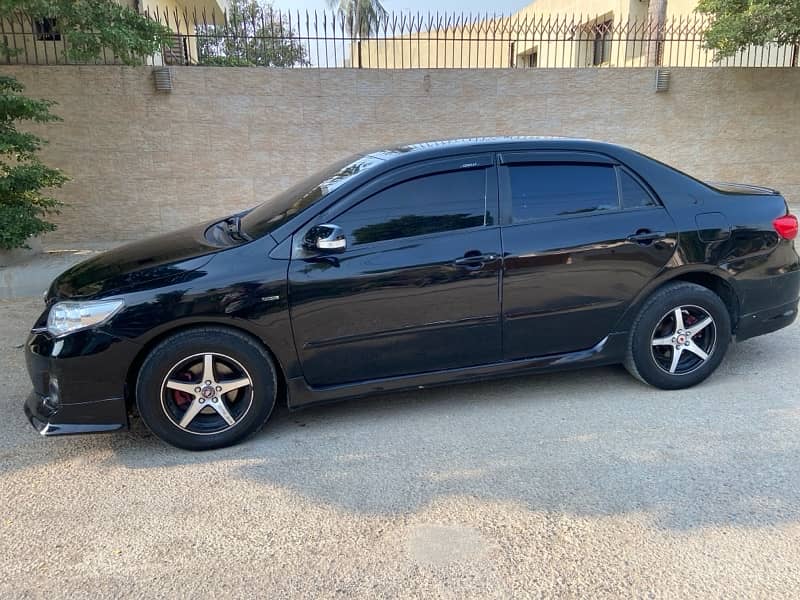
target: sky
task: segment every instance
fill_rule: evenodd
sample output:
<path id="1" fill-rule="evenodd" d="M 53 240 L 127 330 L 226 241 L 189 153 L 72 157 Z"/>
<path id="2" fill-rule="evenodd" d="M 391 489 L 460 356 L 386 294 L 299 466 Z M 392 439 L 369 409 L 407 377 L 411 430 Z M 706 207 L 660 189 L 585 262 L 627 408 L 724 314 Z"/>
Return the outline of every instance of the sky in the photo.
<path id="1" fill-rule="evenodd" d="M 390 12 L 418 12 L 467 13 L 471 12 L 483 14 L 487 12 L 508 15 L 530 4 L 533 0 L 496 0 L 492 3 L 485 0 L 441 0 L 434 2 L 419 0 L 383 0 L 382 5 Z M 325 0 L 273 0 L 273 7 L 281 9 L 318 11 L 329 10 Z"/>

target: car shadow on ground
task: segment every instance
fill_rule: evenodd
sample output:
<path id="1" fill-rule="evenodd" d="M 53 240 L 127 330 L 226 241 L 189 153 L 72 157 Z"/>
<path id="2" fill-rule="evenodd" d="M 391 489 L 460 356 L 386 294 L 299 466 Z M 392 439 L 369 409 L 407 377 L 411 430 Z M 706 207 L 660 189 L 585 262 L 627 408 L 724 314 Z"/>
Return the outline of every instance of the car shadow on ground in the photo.
<path id="1" fill-rule="evenodd" d="M 280 407 L 263 431 L 239 446 L 205 453 L 184 452 L 161 443 L 136 419 L 129 433 L 43 440 L 14 433 L 0 459 L 2 477 L 45 464 L 85 465 L 96 470 L 124 468 L 144 474 L 149 469 L 195 469 L 200 482 L 209 471 L 226 473 L 222 485 L 236 486 L 241 480 L 296 494 L 304 500 L 365 515 L 407 514 L 452 498 L 519 504 L 533 511 L 590 516 L 644 514 L 663 529 L 682 530 L 718 526 L 765 527 L 800 521 L 800 404 L 796 394 L 764 394 L 765 379 L 782 375 L 794 386 L 793 359 L 796 333 L 778 334 L 772 339 L 749 341 L 745 349 L 734 348 L 718 373 L 698 387 L 677 392 L 656 391 L 632 379 L 620 366 L 489 381 L 365 398 L 292 413 Z M 13 427 L 26 427 L 15 410 Z M 780 381 L 770 381 L 771 387 L 786 388 Z"/>
<path id="2" fill-rule="evenodd" d="M 293 413 L 281 408 L 262 432 L 241 446 L 197 455 L 167 448 L 137 424 L 129 435 L 136 443 L 115 454 L 115 459 L 130 468 L 147 468 L 155 456 L 159 465 L 178 466 L 222 460 L 230 462 L 230 485 L 239 479 L 280 487 L 317 502 L 364 514 L 391 514 L 412 512 L 443 497 L 464 497 L 502 503 L 522 503 L 531 510 L 597 516 L 646 513 L 661 527 L 680 530 L 719 525 L 762 527 L 800 520 L 800 443 L 792 425 L 800 423 L 796 404 L 780 402 L 768 409 L 744 399 L 732 399 L 729 388 L 733 382 L 722 372 L 697 389 L 681 392 L 657 392 L 634 381 L 620 368 L 610 367 L 372 397 Z"/>

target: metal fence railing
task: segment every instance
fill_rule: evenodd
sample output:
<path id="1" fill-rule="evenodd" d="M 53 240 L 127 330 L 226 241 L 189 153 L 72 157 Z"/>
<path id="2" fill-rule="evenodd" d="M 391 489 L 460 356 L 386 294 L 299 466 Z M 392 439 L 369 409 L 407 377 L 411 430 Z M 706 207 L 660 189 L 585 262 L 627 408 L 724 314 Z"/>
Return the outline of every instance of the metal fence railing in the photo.
<path id="1" fill-rule="evenodd" d="M 704 46 L 704 34 L 710 20 L 698 14 L 670 18 L 660 25 L 644 19 L 610 14 L 590 16 L 519 13 L 510 17 L 433 13 L 388 13 L 371 17 L 330 12 L 281 11 L 269 8 L 223 13 L 202 13 L 149 7 L 145 15 L 167 26 L 173 33 L 173 41 L 145 61 L 151 64 L 290 67 L 415 68 L 465 68 L 620 67 L 661 66 L 691 67 L 710 66 L 790 67 L 798 65 L 799 46 L 772 44 L 749 47 L 717 62 L 714 51 Z M 46 19 L 35 20 L 21 13 L 0 23 L 0 34 L 5 48 L 0 50 L 0 61 L 10 64 L 76 64 L 69 54 L 69 35 L 60 33 L 57 22 Z M 112 65 L 118 60 L 107 52 L 93 62 Z"/>

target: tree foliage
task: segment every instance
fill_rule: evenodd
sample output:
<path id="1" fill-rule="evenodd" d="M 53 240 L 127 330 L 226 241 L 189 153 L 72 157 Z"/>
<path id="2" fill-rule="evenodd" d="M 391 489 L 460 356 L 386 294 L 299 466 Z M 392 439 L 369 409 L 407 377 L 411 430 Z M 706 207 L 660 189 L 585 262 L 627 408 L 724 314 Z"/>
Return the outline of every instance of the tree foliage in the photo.
<path id="1" fill-rule="evenodd" d="M 24 246 L 30 236 L 53 230 L 55 226 L 44 218 L 58 209 L 59 202 L 51 196 L 42 193 L 42 188 L 58 188 L 68 179 L 60 171 L 43 165 L 36 154 L 45 142 L 34 134 L 17 130 L 17 123 L 26 121 L 42 123 L 58 120 L 50 111 L 52 101 L 31 99 L 22 94 L 23 86 L 12 77 L 0 76 L 0 248 L 7 249 Z"/>
<path id="2" fill-rule="evenodd" d="M 261 4 L 256 0 L 232 0 L 227 11 L 227 21 L 223 24 L 213 24 L 202 26 L 198 32 L 197 38 L 199 63 L 205 65 L 228 66 L 274 66 L 278 67 L 299 66 L 308 64 L 305 49 L 295 37 L 286 15 L 275 10 L 268 4 Z"/>
<path id="3" fill-rule="evenodd" d="M 728 57 L 750 45 L 762 45 L 769 42 L 777 42 L 781 44 L 800 44 L 800 0 L 699 0 L 697 11 L 711 16 L 713 21 L 705 36 L 707 47 L 717 50 L 717 59 Z"/>
<path id="4" fill-rule="evenodd" d="M 386 17 L 387 12 L 379 0 L 328 0 L 328 5 L 333 8 L 343 17 L 346 29 L 351 36 L 367 37 L 377 32 L 379 22 Z"/>
<path id="5" fill-rule="evenodd" d="M 109 0 L 0 0 L 0 18 L 10 19 L 19 14 L 24 14 L 35 21 L 46 18 L 53 21 L 60 32 L 68 35 L 67 54 L 69 58 L 81 62 L 89 61 L 106 52 L 115 56 L 119 62 L 130 65 L 143 64 L 145 57 L 153 54 L 169 43 L 171 32 L 167 27 L 140 14 L 128 6 Z M 15 49 L 4 49 L 12 54 Z"/>
<path id="6" fill-rule="evenodd" d="M 28 238 L 56 228 L 46 217 L 59 209 L 60 201 L 42 191 L 59 187 L 68 179 L 60 170 L 45 166 L 37 155 L 45 141 L 36 135 L 17 129 L 19 124 L 27 122 L 46 123 L 60 119 L 49 111 L 54 102 L 26 97 L 21 84 L 13 78 L 2 76 L 0 80 L 0 248 L 8 249 L 25 246 Z M 166 27 L 113 0 L 0 0 L 0 19 L 7 21 L 20 17 L 35 20 L 49 19 L 56 24 L 59 32 L 68 36 L 67 56 L 75 61 L 89 61 L 106 52 L 114 55 L 119 62 L 131 65 L 142 64 L 145 58 L 155 53 L 168 43 L 171 33 Z M 0 50 L 9 56 L 18 51 L 7 46 L 4 38 L 0 37 Z"/>

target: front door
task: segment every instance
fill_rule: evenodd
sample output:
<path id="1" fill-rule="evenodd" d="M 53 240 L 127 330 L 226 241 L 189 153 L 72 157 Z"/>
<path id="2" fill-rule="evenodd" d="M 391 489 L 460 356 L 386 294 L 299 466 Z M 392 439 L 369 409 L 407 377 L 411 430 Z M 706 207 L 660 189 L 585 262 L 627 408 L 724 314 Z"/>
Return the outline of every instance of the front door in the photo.
<path id="1" fill-rule="evenodd" d="M 464 160 L 438 161 L 434 165 L 408 169 L 388 180 L 386 186 L 356 191 L 342 201 L 342 213 L 328 212 L 323 220 L 342 229 L 348 247 L 337 254 L 304 249 L 299 241 L 313 223 L 296 234 L 289 271 L 289 293 L 294 338 L 305 378 L 312 386 L 325 386 L 476 365 L 502 359 L 499 290 L 499 279 L 502 261 L 500 231 L 497 225 L 497 201 L 495 173 L 491 155 Z"/>
<path id="2" fill-rule="evenodd" d="M 506 164 L 499 169 L 504 228 L 505 269 L 503 279 L 503 339 L 505 360 L 590 349 L 608 335 L 631 301 L 665 265 L 674 252 L 677 239 L 672 219 L 644 183 L 628 170 L 601 156 L 550 156 L 546 159 L 503 157 Z"/>

